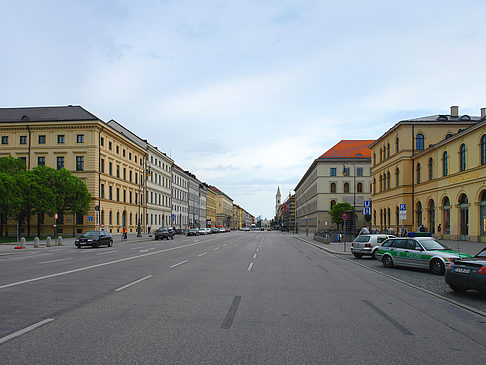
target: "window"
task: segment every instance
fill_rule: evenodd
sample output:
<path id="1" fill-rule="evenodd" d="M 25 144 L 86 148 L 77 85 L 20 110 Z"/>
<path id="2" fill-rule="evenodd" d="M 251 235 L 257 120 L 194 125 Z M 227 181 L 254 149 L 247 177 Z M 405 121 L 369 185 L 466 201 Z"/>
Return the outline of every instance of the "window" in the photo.
<path id="1" fill-rule="evenodd" d="M 357 167 L 357 176 L 363 176 L 363 168 L 359 167 L 358 169 Z"/>
<path id="2" fill-rule="evenodd" d="M 348 168 L 343 168 L 343 175 L 346 176 L 350 176 L 350 169 Z"/>
<path id="3" fill-rule="evenodd" d="M 45 144 L 46 142 L 46 136 L 44 135 L 39 135 L 38 138 L 38 144 Z"/>
<path id="4" fill-rule="evenodd" d="M 116 190 L 116 200 L 119 201 L 120 201 L 120 190 L 118 187 Z"/>
<path id="5" fill-rule="evenodd" d="M 396 168 L 396 185 L 398 188 L 399 184 L 399 179 L 400 173 L 399 168 Z"/>
<path id="6" fill-rule="evenodd" d="M 83 225 L 83 214 L 78 212 L 77 214 L 76 212 L 76 224 L 79 225 Z"/>
<path id="7" fill-rule="evenodd" d="M 64 168 L 64 157 L 57 157 L 57 170 L 61 170 L 59 169 Z"/>
<path id="8" fill-rule="evenodd" d="M 362 193 L 363 191 L 363 184 L 361 183 L 357 183 L 357 191 L 358 193 Z"/>
<path id="9" fill-rule="evenodd" d="M 383 185 L 383 180 L 382 175 L 380 175 L 379 182 L 379 191 L 382 192 L 383 188 L 382 183 Z"/>
<path id="10" fill-rule="evenodd" d="M 123 202 L 126 202 L 126 190 L 123 190 Z"/>
<path id="11" fill-rule="evenodd" d="M 1 144 L 4 145 L 4 144 L 8 144 L 8 136 L 2 136 L 1 140 Z"/>
<path id="12" fill-rule="evenodd" d="M 84 135 L 82 134 L 78 134 L 76 138 L 76 142 L 79 143 L 84 143 Z"/>
<path id="13" fill-rule="evenodd" d="M 349 193 L 349 183 L 345 182 L 347 183 L 344 183 L 344 193 Z"/>
<path id="14" fill-rule="evenodd" d="M 126 168 L 123 168 L 123 180 L 126 180 Z"/>
<path id="15" fill-rule="evenodd" d="M 424 138 L 423 134 L 417 134 L 416 137 L 416 150 L 424 150 Z"/>
<path id="16" fill-rule="evenodd" d="M 125 157 L 126 151 L 124 148 L 122 151 L 122 156 Z"/>
<path id="17" fill-rule="evenodd" d="M 113 200 L 113 189 L 110 185 L 109 188 L 109 200 Z"/>
<path id="18" fill-rule="evenodd" d="M 433 178 L 433 159 L 431 158 L 429 158 L 428 164 L 429 180 L 432 180 Z"/>
<path id="19" fill-rule="evenodd" d="M 387 147 L 387 158 L 391 157 L 390 156 L 390 145 L 388 142 Z"/>
<path id="20" fill-rule="evenodd" d="M 374 152 L 373 157 L 373 165 L 376 165 L 376 155 Z"/>
<path id="21" fill-rule="evenodd" d="M 84 169 L 84 156 L 76 156 L 76 171 L 83 171 Z"/>
<path id="22" fill-rule="evenodd" d="M 336 201 L 335 200 L 331 200 L 330 204 L 330 208 L 332 211 L 332 208 L 336 205 Z"/>
<path id="23" fill-rule="evenodd" d="M 336 176 L 336 168 L 330 168 L 330 176 Z"/>
<path id="24" fill-rule="evenodd" d="M 64 144 L 65 142 L 65 136 L 63 135 L 58 135 L 57 138 L 57 143 L 60 144 Z"/>
<path id="25" fill-rule="evenodd" d="M 448 174 L 448 154 L 446 150 L 443 154 L 443 176 L 447 176 Z"/>
<path id="26" fill-rule="evenodd" d="M 381 147 L 380 150 L 380 163 L 383 159 L 383 153 Z"/>
<path id="27" fill-rule="evenodd" d="M 19 157 L 19 158 L 24 164 L 25 166 L 26 164 L 26 157 Z"/>
<path id="28" fill-rule="evenodd" d="M 132 182 L 132 172 L 130 169 L 129 174 L 129 181 Z"/>
<path id="29" fill-rule="evenodd" d="M 45 157 L 43 156 L 39 156 L 37 160 L 38 160 L 38 161 L 37 165 L 40 166 L 45 166 Z"/>
<path id="30" fill-rule="evenodd" d="M 112 217 L 112 211 L 110 211 L 109 214 L 109 225 L 112 225 L 112 220 L 113 222 Z"/>
<path id="31" fill-rule="evenodd" d="M 19 144 L 27 144 L 27 136 L 20 136 L 19 140 Z"/>
<path id="32" fill-rule="evenodd" d="M 128 157 L 129 155 L 129 160 L 131 160 L 132 156 L 131 152 L 129 152 Z"/>
<path id="33" fill-rule="evenodd" d="M 112 143 L 113 142 L 109 141 L 109 146 L 108 144 L 109 150 L 112 150 Z M 111 212 L 110 213 L 111 215 Z M 111 225 L 111 222 L 110 223 Z"/>
<path id="34" fill-rule="evenodd" d="M 383 190 L 386 190 L 387 188 L 387 180 L 385 172 L 383 175 Z"/>
<path id="35" fill-rule="evenodd" d="M 103 146 L 104 146 L 104 138 L 102 137 L 100 137 L 100 145 Z"/>
<path id="36" fill-rule="evenodd" d="M 120 167 L 118 164 L 116 167 L 116 177 L 119 178 L 120 178 Z"/>
<path id="37" fill-rule="evenodd" d="M 391 183 L 391 176 L 389 171 L 387 174 L 387 189 L 390 189 Z"/>
<path id="38" fill-rule="evenodd" d="M 445 197 L 443 201 L 443 224 L 444 234 L 450 234 L 450 211 L 451 207 L 450 205 L 450 201 L 448 197 Z"/>
<path id="39" fill-rule="evenodd" d="M 421 179 L 420 180 L 420 175 L 421 167 L 419 162 L 416 167 L 416 174 L 417 184 L 419 184 Z"/>
<path id="40" fill-rule="evenodd" d="M 483 135 L 481 139 L 481 146 L 480 150 L 481 156 L 481 165 L 485 165 L 486 163 L 486 135 Z"/>
<path id="41" fill-rule="evenodd" d="M 119 147 L 117 144 L 116 149 L 116 153 L 119 154 Z"/>
<path id="42" fill-rule="evenodd" d="M 113 165 L 113 163 L 111 162 L 109 162 L 109 175 L 112 175 Z"/>
<path id="43" fill-rule="evenodd" d="M 100 197 L 103 198 L 104 198 L 104 184 L 100 184 Z"/>
<path id="44" fill-rule="evenodd" d="M 332 193 L 336 193 L 336 185 L 335 183 L 331 183 L 330 186 L 330 192 Z"/>
<path id="45" fill-rule="evenodd" d="M 460 158 L 460 171 L 465 171 L 466 169 L 466 149 L 465 144 L 461 144 L 460 149 L 460 154 L 459 152 Z"/>
<path id="46" fill-rule="evenodd" d="M 100 159 L 100 172 L 103 173 L 104 173 L 104 159 Z"/>
<path id="47" fill-rule="evenodd" d="M 396 142 L 395 140 L 396 148 L 396 153 L 400 152 L 399 151 L 399 137 L 396 137 Z"/>

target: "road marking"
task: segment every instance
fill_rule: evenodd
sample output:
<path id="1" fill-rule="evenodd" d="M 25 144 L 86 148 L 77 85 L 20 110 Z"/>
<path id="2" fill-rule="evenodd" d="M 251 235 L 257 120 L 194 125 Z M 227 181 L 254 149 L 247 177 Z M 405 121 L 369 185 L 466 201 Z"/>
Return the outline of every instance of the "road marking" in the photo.
<path id="1" fill-rule="evenodd" d="M 28 283 L 42 280 L 65 275 L 78 272 L 100 267 L 114 264 L 127 261 L 145 257 L 179 249 L 194 246 L 202 243 L 192 243 L 190 244 L 184 245 L 165 249 L 163 250 L 146 253 L 135 256 L 130 257 L 107 262 L 80 268 L 58 273 L 48 275 L 26 280 L 3 285 L 0 286 L 0 289 L 16 286 Z M 208 241 L 202 242 L 207 243 Z"/>
<path id="2" fill-rule="evenodd" d="M 253 257 L 253 259 L 256 259 L 257 255 L 256 252 Z"/>
<path id="3" fill-rule="evenodd" d="M 219 249 L 221 247 L 217 247 L 215 248 L 211 249 L 214 251 Z"/>
<path id="4" fill-rule="evenodd" d="M 155 249 L 156 248 L 149 248 L 147 249 L 143 249 L 138 252 L 148 252 Z"/>
<path id="5" fill-rule="evenodd" d="M 2 338 L 0 338 L 0 344 L 1 344 L 14 338 L 18 337 L 35 329 L 41 326 L 53 321 L 55 319 L 49 318 L 27 327 L 23 329 L 9 335 Z"/>
<path id="6" fill-rule="evenodd" d="M 254 263 L 252 262 L 251 262 L 248 267 L 247 271 L 251 271 L 253 267 Z"/>
<path id="7" fill-rule="evenodd" d="M 223 321 L 222 320 L 221 328 L 224 329 L 230 329 L 239 306 L 241 300 L 241 296 L 235 296 L 231 305 Z"/>
<path id="8" fill-rule="evenodd" d="M 384 318 L 392 324 L 404 334 L 407 335 L 415 335 L 405 327 L 398 322 L 375 305 L 372 303 L 366 300 L 361 300 Z"/>
<path id="9" fill-rule="evenodd" d="M 227 246 L 229 244 L 223 244 L 223 247 Z"/>
<path id="10" fill-rule="evenodd" d="M 110 254 L 118 252 L 119 251 L 114 250 L 116 251 L 109 251 L 95 254 L 97 255 L 101 255 Z"/>
<path id="11" fill-rule="evenodd" d="M 169 267 L 171 269 L 183 264 L 187 263 L 188 261 L 189 260 L 185 260 L 181 262 L 180 262 Z"/>
<path id="12" fill-rule="evenodd" d="M 196 256 L 199 257 L 203 256 L 207 254 L 207 252 L 205 252 Z"/>
<path id="13" fill-rule="evenodd" d="M 63 258 L 65 259 L 50 260 L 52 261 L 39 262 L 39 264 L 44 264 L 56 262 L 68 260 L 70 260 L 73 258 Z"/>
<path id="14" fill-rule="evenodd" d="M 261 249 L 257 248 L 256 252 L 260 252 L 258 251 Z"/>
<path id="15" fill-rule="evenodd" d="M 28 256 L 25 256 L 16 258 L 4 259 L 0 260 L 0 262 L 9 261 L 25 259 L 31 258 L 35 258 L 37 257 L 50 255 L 52 254 L 47 253 L 45 254 L 28 254 Z"/>
<path id="16" fill-rule="evenodd" d="M 147 279 L 153 276 L 151 275 L 149 275 L 142 278 L 130 283 L 123 286 L 114 290 L 117 291 L 117 292 L 127 288 L 138 283 Z"/>

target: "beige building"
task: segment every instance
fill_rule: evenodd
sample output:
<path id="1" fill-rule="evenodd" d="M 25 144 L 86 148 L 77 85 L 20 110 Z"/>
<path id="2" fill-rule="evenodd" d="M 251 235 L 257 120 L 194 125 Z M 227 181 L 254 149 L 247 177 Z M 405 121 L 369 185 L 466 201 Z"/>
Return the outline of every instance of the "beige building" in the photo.
<path id="1" fill-rule="evenodd" d="M 207 190 L 206 207 L 206 219 L 208 223 L 210 222 L 209 228 L 210 227 L 215 227 L 216 225 L 216 193 L 208 186 Z"/>
<path id="2" fill-rule="evenodd" d="M 343 140 L 314 161 L 295 188 L 295 196 L 297 231 L 305 230 L 310 232 L 333 229 L 333 222 L 329 210 L 336 204 L 346 202 L 355 207 L 356 217 L 356 228 L 366 224 L 363 214 L 363 202 L 371 199 L 371 162 L 369 146 L 374 140 Z M 279 214 L 283 218 L 283 211 Z"/>
<path id="3" fill-rule="evenodd" d="M 215 193 L 216 197 L 215 201 L 216 203 L 216 226 L 222 226 L 226 228 L 231 228 L 232 224 L 233 210 L 233 200 L 228 196 L 220 190 L 214 186 L 208 187 Z"/>
<path id="4" fill-rule="evenodd" d="M 65 168 L 84 181 L 92 197 L 91 208 L 87 215 L 65 216 L 59 211 L 58 233 L 68 235 L 105 227 L 116 234 L 125 225 L 130 233 L 135 230 L 140 217 L 142 226 L 146 223 L 143 218 L 145 182 L 144 160 L 147 153 L 128 138 L 120 134 L 98 118 L 79 106 L 67 106 L 63 107 L 0 108 L 0 158 L 9 155 L 24 159 L 28 170 L 43 164 L 57 169 Z M 39 222 L 42 235 L 52 234 L 53 217 L 38 217 L 34 221 L 34 225 Z M 9 231 L 13 232 L 16 230 L 9 227 Z"/>
<path id="5" fill-rule="evenodd" d="M 172 169 L 172 212 L 175 216 L 175 220 L 174 225 L 179 231 L 186 229 L 188 225 L 188 187 L 189 183 L 188 181 L 189 177 L 184 171 L 184 170 L 175 164 L 173 164 Z"/>
<path id="6" fill-rule="evenodd" d="M 453 106 L 449 115 L 437 115 L 409 120 L 400 121 L 370 146 L 373 156 L 373 225 L 379 229 L 392 228 L 398 232 L 403 225 L 408 231 L 415 230 L 423 224 L 428 231 L 441 238 L 485 241 L 486 197 L 484 193 L 486 181 L 486 147 L 485 108 L 481 112 L 481 117 L 459 115 L 458 107 Z M 400 212 L 400 206 L 405 209 Z"/>

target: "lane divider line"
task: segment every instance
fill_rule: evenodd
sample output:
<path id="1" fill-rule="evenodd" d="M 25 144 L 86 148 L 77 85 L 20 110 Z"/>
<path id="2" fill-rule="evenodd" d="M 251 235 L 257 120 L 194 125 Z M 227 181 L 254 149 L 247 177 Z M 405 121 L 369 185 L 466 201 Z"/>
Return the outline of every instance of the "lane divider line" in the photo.
<path id="1" fill-rule="evenodd" d="M 50 260 L 52 261 L 39 262 L 39 264 L 45 264 L 50 263 L 63 261 L 67 260 L 71 260 L 73 258 L 63 258 L 65 259 Z"/>
<path id="2" fill-rule="evenodd" d="M 205 252 L 196 256 L 199 257 L 203 256 L 207 254 L 207 252 Z"/>
<path id="3" fill-rule="evenodd" d="M 151 275 L 149 275 L 142 278 L 130 283 L 123 286 L 114 290 L 117 291 L 117 292 L 125 289 L 129 287 L 147 279 L 153 276 Z"/>
<path id="4" fill-rule="evenodd" d="M 171 269 L 183 264 L 187 263 L 188 261 L 189 260 L 185 260 L 181 262 L 180 262 L 169 267 Z"/>
<path id="5" fill-rule="evenodd" d="M 255 263 L 251 262 L 248 267 L 247 270 L 248 271 L 252 271 L 252 269 L 254 264 Z"/>
<path id="6" fill-rule="evenodd" d="M 0 338 L 0 344 L 1 344 L 10 340 L 11 339 L 18 337 L 33 330 L 54 320 L 53 318 L 49 318 L 27 327 L 2 338 Z"/>
<path id="7" fill-rule="evenodd" d="M 253 259 L 256 259 L 257 255 L 256 252 L 253 257 Z"/>
<path id="8" fill-rule="evenodd" d="M 95 255 L 101 255 L 110 254 L 118 252 L 119 251 L 108 251 L 106 252 L 98 253 Z"/>
<path id="9" fill-rule="evenodd" d="M 215 248 L 211 249 L 214 251 L 219 249 L 221 247 L 217 247 Z"/>

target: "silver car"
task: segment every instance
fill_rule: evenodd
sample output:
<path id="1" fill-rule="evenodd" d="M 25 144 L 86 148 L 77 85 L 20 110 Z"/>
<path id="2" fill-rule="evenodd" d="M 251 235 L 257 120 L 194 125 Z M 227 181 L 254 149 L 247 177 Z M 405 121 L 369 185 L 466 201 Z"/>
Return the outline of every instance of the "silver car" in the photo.
<path id="1" fill-rule="evenodd" d="M 451 249 L 431 237 L 406 237 L 404 238 L 392 238 L 385 241 L 382 245 L 378 247 L 376 254 L 377 259 L 381 261 L 385 267 L 390 268 L 394 266 L 407 266 L 428 269 L 433 273 L 439 275 L 444 274 L 446 264 L 452 263 L 456 258 L 469 258 L 473 256 L 457 251 Z"/>
<path id="2" fill-rule="evenodd" d="M 356 258 L 361 258 L 364 256 L 370 256 L 375 259 L 376 259 L 375 253 L 380 244 L 389 238 L 393 238 L 396 236 L 385 234 L 364 234 L 356 237 L 351 245 L 351 251 Z"/>

